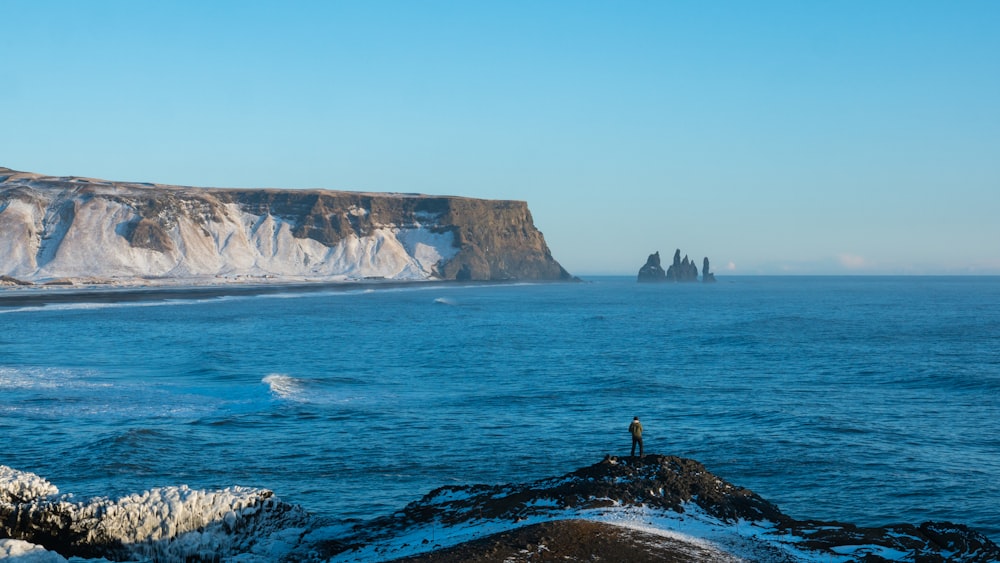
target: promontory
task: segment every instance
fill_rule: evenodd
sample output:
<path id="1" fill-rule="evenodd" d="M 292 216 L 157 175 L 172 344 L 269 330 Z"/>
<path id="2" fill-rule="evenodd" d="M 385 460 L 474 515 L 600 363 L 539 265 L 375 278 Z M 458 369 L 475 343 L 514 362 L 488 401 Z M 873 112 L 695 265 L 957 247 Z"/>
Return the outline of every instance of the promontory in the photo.
<path id="1" fill-rule="evenodd" d="M 573 278 L 552 256 L 541 232 L 536 228 L 526 202 L 400 193 L 373 193 L 323 190 L 203 188 L 74 177 L 54 177 L 0 168 L 0 275 L 7 285 L 18 283 L 110 283 L 137 284 L 169 282 L 224 283 L 237 281 L 462 280 L 568 280 Z"/>

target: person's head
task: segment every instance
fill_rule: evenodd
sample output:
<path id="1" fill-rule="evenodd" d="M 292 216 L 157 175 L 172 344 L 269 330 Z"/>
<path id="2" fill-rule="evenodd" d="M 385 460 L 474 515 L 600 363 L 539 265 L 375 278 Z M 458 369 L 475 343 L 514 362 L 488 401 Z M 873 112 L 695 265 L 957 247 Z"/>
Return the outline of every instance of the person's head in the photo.
<path id="1" fill-rule="evenodd" d="M 634 418 L 634 421 L 638 421 L 639 419 L 638 415 L 637 417 L 636 415 Z"/>

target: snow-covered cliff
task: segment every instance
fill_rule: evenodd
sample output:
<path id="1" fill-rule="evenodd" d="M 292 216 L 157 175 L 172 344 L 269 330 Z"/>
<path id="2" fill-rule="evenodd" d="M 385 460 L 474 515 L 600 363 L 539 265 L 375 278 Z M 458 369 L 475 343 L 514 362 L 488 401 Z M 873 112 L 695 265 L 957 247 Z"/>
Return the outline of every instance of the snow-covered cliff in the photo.
<path id="1" fill-rule="evenodd" d="M 301 190 L 199 188 L 100 180 L 75 177 L 50 177 L 0 168 L 0 275 L 36 283 L 60 279 L 139 282 L 160 279 L 222 282 L 236 280 L 344 280 L 374 278 L 401 280 L 457 279 L 482 280 L 520 279 L 537 280 L 567 279 L 571 276 L 553 259 L 524 202 L 419 195 Z"/>

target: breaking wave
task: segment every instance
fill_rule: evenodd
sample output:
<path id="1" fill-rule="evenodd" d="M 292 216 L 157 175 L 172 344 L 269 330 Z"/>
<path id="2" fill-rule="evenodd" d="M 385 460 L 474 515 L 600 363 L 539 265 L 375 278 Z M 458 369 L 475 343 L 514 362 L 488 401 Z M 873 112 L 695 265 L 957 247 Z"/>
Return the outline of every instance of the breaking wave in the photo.
<path id="1" fill-rule="evenodd" d="M 262 382 L 268 385 L 272 394 L 279 398 L 288 400 L 305 402 L 307 399 L 303 382 L 293 377 L 283 374 L 269 374 L 262 379 Z"/>

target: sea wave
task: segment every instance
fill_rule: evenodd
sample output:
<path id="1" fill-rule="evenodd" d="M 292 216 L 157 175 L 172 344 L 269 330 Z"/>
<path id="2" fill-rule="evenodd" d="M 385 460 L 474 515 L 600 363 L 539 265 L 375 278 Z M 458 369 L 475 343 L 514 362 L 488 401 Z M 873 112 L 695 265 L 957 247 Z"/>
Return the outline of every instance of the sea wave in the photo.
<path id="1" fill-rule="evenodd" d="M 85 301 L 62 303 L 53 303 L 10 308 L 0 307 L 0 314 L 46 312 L 87 311 L 94 310 L 111 309 L 157 307 L 198 304 L 219 298 L 209 299 L 177 299 L 133 301 L 89 302 Z"/>
<path id="2" fill-rule="evenodd" d="M 350 377 L 334 377 L 322 379 L 310 378 L 301 378 L 279 373 L 272 373 L 262 378 L 261 382 L 267 385 L 273 397 L 279 400 L 293 403 L 321 405 L 340 405 L 350 403 L 364 398 L 364 396 L 346 392 L 340 387 L 358 385 L 359 381 Z"/>
<path id="3" fill-rule="evenodd" d="M 302 381 L 288 375 L 275 373 L 265 376 L 261 381 L 269 386 L 272 394 L 279 398 L 295 401 L 306 401 L 306 397 L 304 391 L 305 387 Z"/>

